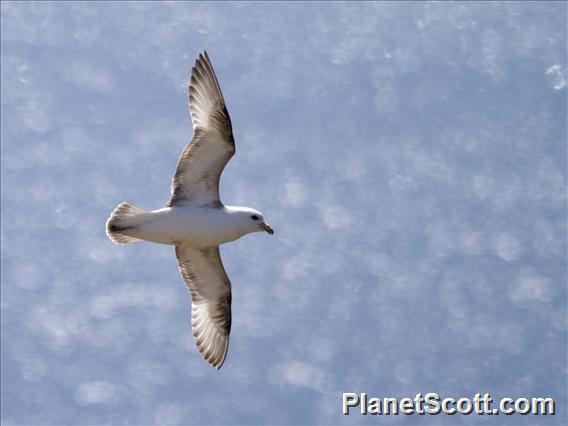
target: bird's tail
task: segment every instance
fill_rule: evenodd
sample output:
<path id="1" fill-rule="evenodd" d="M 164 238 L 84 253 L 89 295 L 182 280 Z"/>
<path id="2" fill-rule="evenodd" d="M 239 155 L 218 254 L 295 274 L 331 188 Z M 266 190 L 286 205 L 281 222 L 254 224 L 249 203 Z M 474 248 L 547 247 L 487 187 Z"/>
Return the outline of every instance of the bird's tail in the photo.
<path id="1" fill-rule="evenodd" d="M 125 202 L 121 203 L 114 209 L 106 223 L 106 234 L 115 244 L 127 244 L 141 241 L 141 239 L 132 236 L 138 226 L 145 222 L 151 217 L 152 213 L 138 207 Z"/>

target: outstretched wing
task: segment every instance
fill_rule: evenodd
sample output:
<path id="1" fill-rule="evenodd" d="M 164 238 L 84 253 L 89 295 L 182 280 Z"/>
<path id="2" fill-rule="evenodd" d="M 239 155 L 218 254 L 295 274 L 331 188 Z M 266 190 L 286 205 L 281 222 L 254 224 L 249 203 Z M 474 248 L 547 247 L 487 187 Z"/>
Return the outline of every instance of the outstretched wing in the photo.
<path id="1" fill-rule="evenodd" d="M 189 104 L 192 122 L 194 127 L 194 134 L 191 141 L 186 145 L 180 157 L 172 184 L 172 196 L 167 205 L 171 206 L 188 201 L 198 205 L 221 205 L 219 197 L 219 182 L 222 171 L 235 152 L 231 121 L 224 101 L 223 96 L 208 55 L 204 52 L 200 54 L 193 67 L 189 89 Z"/>
<path id="2" fill-rule="evenodd" d="M 183 245 L 175 247 L 180 272 L 190 291 L 192 302 L 192 331 L 195 342 L 204 359 L 217 369 L 221 368 L 225 360 L 228 348 L 231 323 L 231 285 L 223 266 L 220 255 L 218 246 L 201 249 Z"/>

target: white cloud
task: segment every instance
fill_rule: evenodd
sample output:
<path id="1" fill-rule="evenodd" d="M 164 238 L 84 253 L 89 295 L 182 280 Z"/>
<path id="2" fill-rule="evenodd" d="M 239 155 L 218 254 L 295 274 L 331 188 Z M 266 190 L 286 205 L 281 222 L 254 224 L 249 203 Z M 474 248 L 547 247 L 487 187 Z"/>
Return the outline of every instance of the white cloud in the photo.
<path id="1" fill-rule="evenodd" d="M 393 374 L 396 380 L 403 384 L 407 384 L 411 383 L 415 380 L 416 372 L 416 365 L 411 361 L 399 361 L 394 367 Z"/>
<path id="2" fill-rule="evenodd" d="M 291 181 L 285 184 L 285 198 L 288 205 L 295 208 L 300 208 L 304 206 L 306 201 L 307 196 L 307 192 L 304 185 L 298 181 Z"/>
<path id="3" fill-rule="evenodd" d="M 41 265 L 33 262 L 19 264 L 17 268 L 14 269 L 10 282 L 22 288 L 31 290 L 35 290 L 47 284 L 46 280 L 42 273 Z"/>
<path id="4" fill-rule="evenodd" d="M 568 317 L 565 309 L 560 309 L 553 313 L 553 314 L 550 319 L 553 327 L 560 331 L 566 331 L 568 328 Z"/>
<path id="5" fill-rule="evenodd" d="M 351 212 L 342 207 L 338 205 L 325 205 L 320 208 L 323 221 L 330 229 L 336 229 L 347 228 L 352 222 Z"/>
<path id="6" fill-rule="evenodd" d="M 305 387 L 317 390 L 323 390 L 326 385 L 329 385 L 325 374 L 318 368 L 300 361 L 292 361 L 281 365 L 278 369 L 279 378 L 284 384 Z"/>
<path id="7" fill-rule="evenodd" d="M 548 279 L 537 274 L 523 272 L 512 285 L 510 289 L 510 298 L 518 307 L 536 307 L 551 302 L 557 291 L 552 282 Z"/>
<path id="8" fill-rule="evenodd" d="M 76 401 L 81 405 L 106 404 L 119 402 L 118 401 L 120 397 L 120 392 L 116 385 L 106 381 L 97 380 L 87 381 L 80 384 L 75 391 L 74 396 Z"/>
<path id="9" fill-rule="evenodd" d="M 495 237 L 495 250 L 497 254 L 501 258 L 506 261 L 514 261 L 521 255 L 523 250 L 521 242 L 515 237 L 511 235 L 505 234 L 500 234 Z"/>
<path id="10" fill-rule="evenodd" d="M 299 281 L 308 277 L 312 271 L 314 266 L 312 262 L 304 254 L 290 259 L 284 264 L 283 269 L 283 277 L 290 281 Z"/>
<path id="11" fill-rule="evenodd" d="M 18 361 L 20 364 L 20 371 L 22 376 L 26 381 L 35 382 L 39 381 L 45 378 L 48 372 L 46 364 L 41 358 L 33 357 L 23 357 L 18 359 Z"/>
<path id="12" fill-rule="evenodd" d="M 44 305 L 35 306 L 28 316 L 28 328 L 39 334 L 40 338 L 45 341 L 48 347 L 56 354 L 64 354 L 68 353 L 76 347 L 77 339 L 86 323 L 87 319 L 83 313 L 75 312 L 64 312 L 60 310 L 55 306 Z"/>
<path id="13" fill-rule="evenodd" d="M 181 425 L 185 424 L 185 421 L 187 410 L 182 404 L 165 403 L 159 405 L 156 410 L 156 413 L 154 419 L 154 423 L 161 425 Z"/>
<path id="14" fill-rule="evenodd" d="M 336 352 L 336 347 L 337 345 L 333 338 L 327 338 L 319 336 L 314 336 L 309 345 L 308 349 L 311 356 L 320 366 L 324 362 L 330 362 L 333 358 Z"/>
<path id="15" fill-rule="evenodd" d="M 139 358 L 137 359 L 133 359 L 128 367 L 128 380 L 131 389 L 138 393 L 148 395 L 156 391 L 159 386 L 166 385 L 171 379 L 170 369 L 169 369 L 167 364 Z"/>
<path id="16" fill-rule="evenodd" d="M 555 90 L 563 90 L 566 86 L 566 79 L 567 69 L 558 64 L 556 64 L 549 67 L 546 71 L 546 75 L 549 76 L 551 84 Z"/>
<path id="17" fill-rule="evenodd" d="M 28 99 L 22 107 L 22 120 L 26 128 L 33 130 L 38 133 L 45 133 L 51 128 L 51 118 L 48 113 L 50 100 L 44 99 Z"/>
<path id="18" fill-rule="evenodd" d="M 461 244 L 462 248 L 465 254 L 471 255 L 480 254 L 485 250 L 485 246 L 486 236 L 483 232 L 479 231 L 471 231 L 467 230 L 460 236 Z"/>
<path id="19" fill-rule="evenodd" d="M 130 284 L 120 285 L 103 295 L 97 296 L 90 302 L 90 312 L 96 318 L 109 318 L 125 308 L 137 307 L 141 308 L 150 307 L 159 311 L 167 311 L 177 307 L 180 302 L 177 298 L 177 291 L 164 287 L 151 289 L 142 283 L 138 284 Z"/>
<path id="20" fill-rule="evenodd" d="M 71 63 L 66 65 L 63 71 L 63 76 L 68 80 L 86 90 L 98 92 L 107 92 L 113 88 L 114 84 L 112 74 L 94 63 Z"/>

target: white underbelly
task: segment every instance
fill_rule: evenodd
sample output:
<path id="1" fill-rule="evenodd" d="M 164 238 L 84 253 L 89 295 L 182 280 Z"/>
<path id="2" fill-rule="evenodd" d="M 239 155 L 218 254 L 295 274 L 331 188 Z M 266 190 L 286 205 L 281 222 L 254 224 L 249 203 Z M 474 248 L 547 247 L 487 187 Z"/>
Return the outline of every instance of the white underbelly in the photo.
<path id="1" fill-rule="evenodd" d="M 175 245 L 180 245 L 187 244 L 196 247 L 209 247 L 214 246 L 235 240 L 241 236 L 235 233 L 228 232 L 221 226 L 217 226 L 211 225 L 211 220 L 203 220 L 203 217 L 196 215 L 165 212 L 157 212 L 155 218 L 139 226 L 133 231 L 132 236 L 148 241 L 162 244 Z"/>

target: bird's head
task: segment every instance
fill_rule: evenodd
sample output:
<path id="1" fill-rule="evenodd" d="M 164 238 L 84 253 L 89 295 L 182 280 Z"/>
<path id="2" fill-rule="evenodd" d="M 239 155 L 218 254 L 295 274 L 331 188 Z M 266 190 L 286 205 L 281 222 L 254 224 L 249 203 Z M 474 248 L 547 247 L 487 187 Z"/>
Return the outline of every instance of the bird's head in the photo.
<path id="1" fill-rule="evenodd" d="M 262 213 L 253 209 L 247 208 L 241 211 L 239 215 L 241 220 L 244 224 L 248 232 L 260 232 L 264 231 L 271 235 L 275 233 L 269 225 L 265 223 Z"/>

